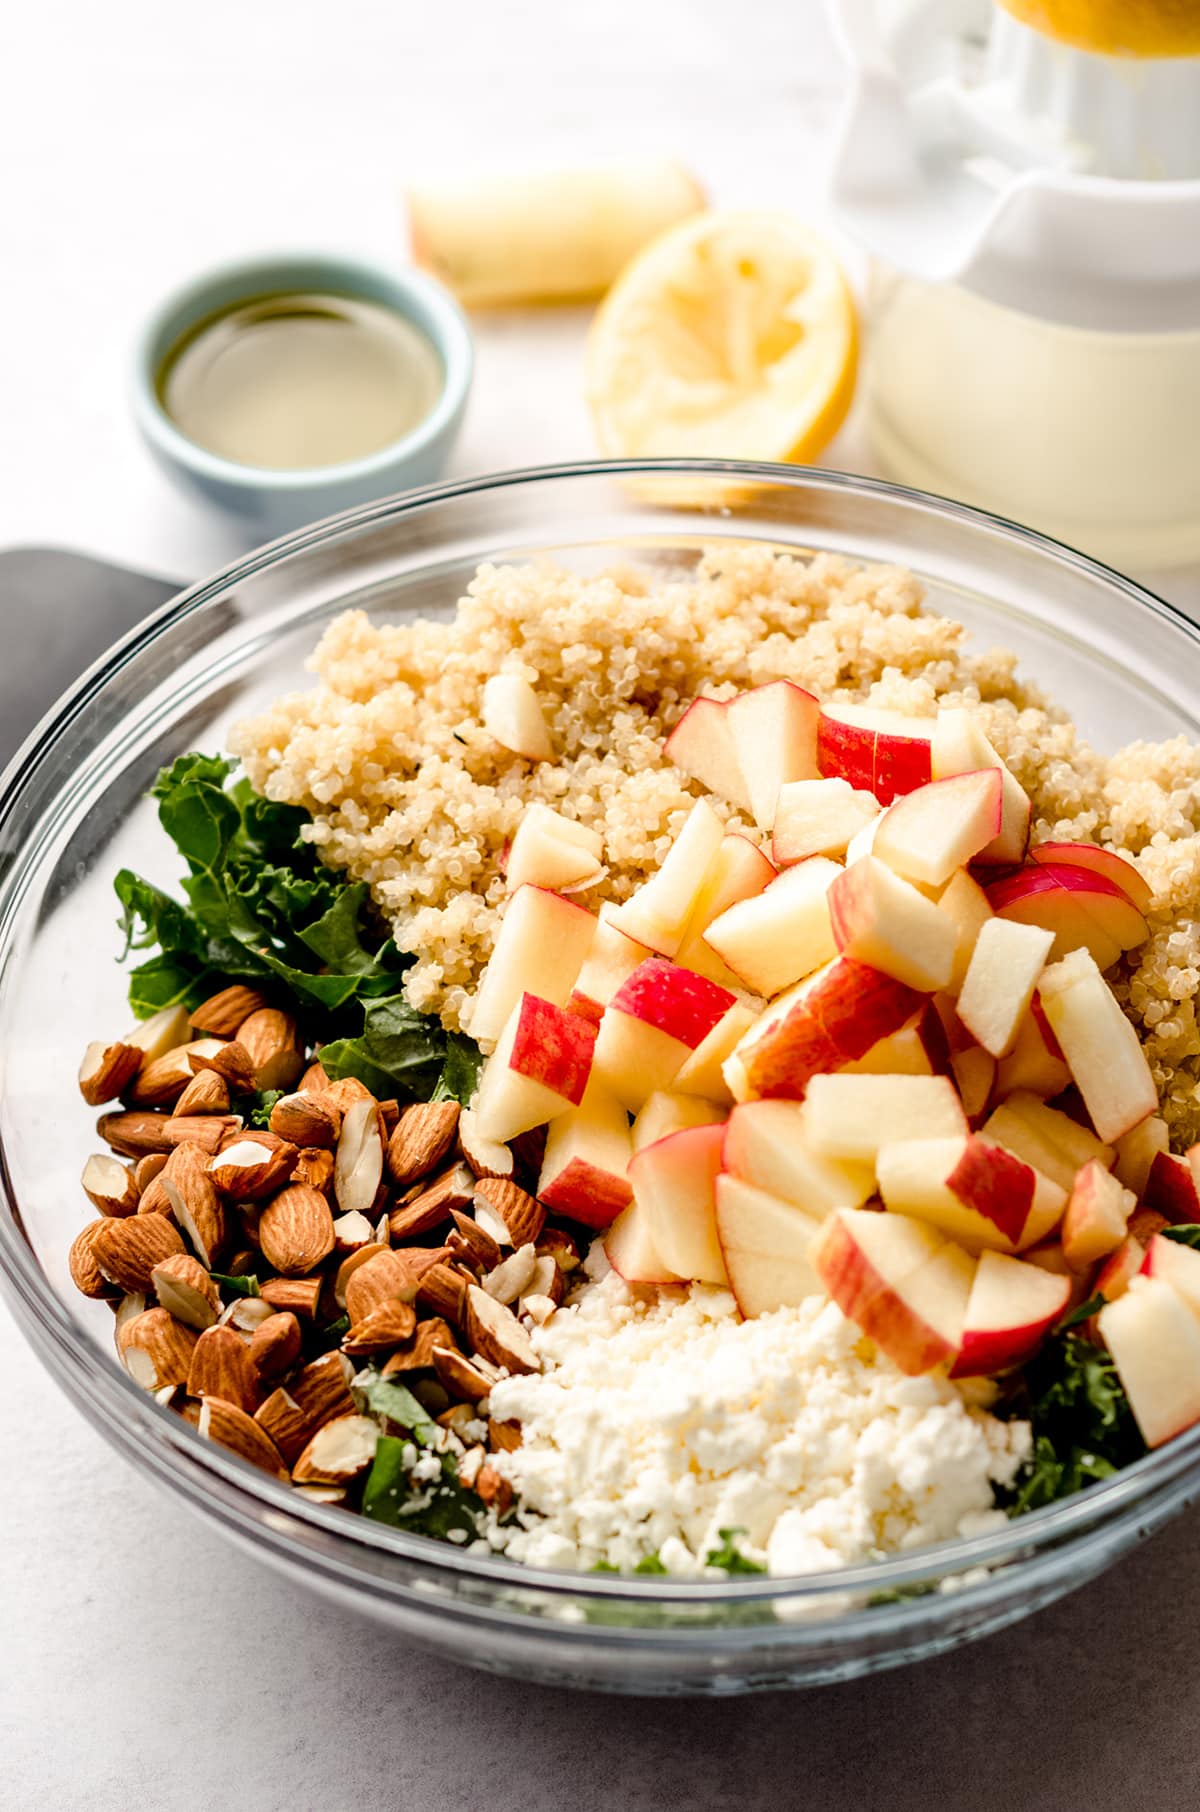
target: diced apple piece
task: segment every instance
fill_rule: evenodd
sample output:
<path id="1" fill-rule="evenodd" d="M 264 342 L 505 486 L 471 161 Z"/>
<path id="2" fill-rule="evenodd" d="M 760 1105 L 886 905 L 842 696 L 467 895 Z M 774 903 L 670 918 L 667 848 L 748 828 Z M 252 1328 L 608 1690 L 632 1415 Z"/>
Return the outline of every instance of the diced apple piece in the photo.
<path id="1" fill-rule="evenodd" d="M 1153 895 L 1151 888 L 1134 865 L 1108 848 L 1084 842 L 1051 841 L 1030 847 L 1027 858 L 1032 862 L 1081 867 L 1099 874 L 1116 884 L 1143 914 L 1148 911 Z"/>
<path id="2" fill-rule="evenodd" d="M 1162 1214 L 1172 1224 L 1200 1222 L 1200 1194 L 1192 1167 L 1187 1160 L 1167 1151 L 1160 1151 L 1153 1158 L 1143 1191 L 1144 1206 Z"/>
<path id="3" fill-rule="evenodd" d="M 1011 1050 L 999 1063 L 996 1081 L 996 1093 L 1002 1098 L 1017 1092 L 1027 1093 L 1048 1100 L 1062 1093 L 1071 1084 L 1071 1076 L 1047 1024 L 1037 1010 L 1038 998 L 1035 992 L 1030 1009 L 1022 1018 Z"/>
<path id="4" fill-rule="evenodd" d="M 1031 862 L 1015 873 L 992 883 L 987 890 L 989 904 L 997 916 L 1043 927 L 1056 934 L 1052 954 L 1058 961 L 1077 948 L 1089 951 L 1102 971 L 1112 966 L 1122 950 L 1138 946 L 1147 936 L 1146 921 L 1127 895 L 1105 877 L 1088 869 Z"/>
<path id="5" fill-rule="evenodd" d="M 1097 1159 L 1091 1159 L 1080 1168 L 1071 1191 L 1062 1223 L 1061 1237 L 1064 1254 L 1071 1269 L 1081 1272 L 1117 1249 L 1126 1236 L 1129 1218 L 1138 1201 Z"/>
<path id="6" fill-rule="evenodd" d="M 1033 994 L 1054 942 L 1054 934 L 1040 927 L 993 917 L 980 928 L 958 999 L 957 1014 L 979 1045 L 997 1059 L 1006 1055 L 1014 1045 L 1022 1019 L 1030 1008 Z"/>
<path id="7" fill-rule="evenodd" d="M 1001 823 L 1002 779 L 995 768 L 986 768 L 929 782 L 896 800 L 888 809 L 874 839 L 871 852 L 906 879 L 918 884 L 941 888 L 998 835 Z"/>
<path id="8" fill-rule="evenodd" d="M 805 1104 L 782 1100 L 761 1100 L 736 1106 L 725 1130 L 723 1165 L 733 1174 L 820 1219 L 838 1207 L 858 1207 L 868 1199 L 875 1185 L 872 1166 L 828 1158 L 814 1151 L 808 1139 Z"/>
<path id="9" fill-rule="evenodd" d="M 926 1139 L 965 1137 L 968 1130 L 959 1096 L 947 1077 L 837 1073 L 818 1075 L 811 1080 L 805 1099 L 808 1139 L 813 1149 L 826 1156 L 865 1163 L 872 1162 L 882 1146 L 909 1138 Z"/>
<path id="10" fill-rule="evenodd" d="M 838 704 L 822 706 L 818 731 L 817 762 L 821 776 L 845 778 L 854 788 L 871 792 L 882 806 L 931 780 L 931 741 L 936 719 L 917 718 L 867 705 Z"/>
<path id="11" fill-rule="evenodd" d="M 630 1285 L 671 1285 L 685 1281 L 670 1271 L 655 1246 L 649 1230 L 644 1210 L 635 1199 L 609 1227 L 604 1240 L 604 1250 L 610 1264 L 624 1282 Z"/>
<path id="12" fill-rule="evenodd" d="M 759 894 L 776 879 L 776 869 L 765 853 L 745 835 L 739 832 L 730 832 L 723 837 L 707 872 L 684 933 L 684 946 L 698 940 L 713 921 L 735 904 Z"/>
<path id="13" fill-rule="evenodd" d="M 1077 950 L 1043 972 L 1039 992 L 1044 1009 L 1098 1136 L 1108 1143 L 1120 1137 L 1158 1108 L 1157 1092 L 1148 1063 L 1136 1033 L 1093 960 L 1084 950 Z"/>
<path id="14" fill-rule="evenodd" d="M 505 1144 L 520 1133 L 547 1122 L 582 1100 L 591 1067 L 598 1030 L 589 1022 L 527 992 L 513 1010 L 494 1051 L 484 1068 L 472 1110 L 479 1138 Z"/>
<path id="15" fill-rule="evenodd" d="M 877 1155 L 876 1166 L 879 1190 L 889 1210 L 928 1221 L 971 1251 L 987 1248 L 1010 1253 L 1042 1242 L 1059 1222 L 1066 1204 L 1065 1191 L 1010 1153 L 973 1133 L 964 1139 L 912 1139 L 884 1146 Z"/>
<path id="16" fill-rule="evenodd" d="M 734 1001 L 733 996 L 710 981 L 656 956 L 643 962 L 622 984 L 606 1008 L 599 1027 L 595 1057 L 596 1075 L 631 1112 L 637 1112 L 651 1093 L 668 1088 L 691 1051 L 701 1044 Z"/>
<path id="17" fill-rule="evenodd" d="M 1169 1135 L 1166 1123 L 1158 1114 L 1151 1114 L 1116 1141 L 1114 1171 L 1119 1181 L 1140 1197 L 1144 1192 L 1156 1154 L 1169 1151 Z"/>
<path id="18" fill-rule="evenodd" d="M 932 1002 L 928 1000 L 908 1023 L 879 1041 L 861 1058 L 842 1066 L 839 1073 L 912 1075 L 918 1076 L 951 1074 L 951 1057 L 942 1023 Z"/>
<path id="19" fill-rule="evenodd" d="M 1141 1271 L 1147 1250 L 1132 1234 L 1127 1233 L 1117 1248 L 1109 1254 L 1092 1279 L 1092 1293 L 1103 1295 L 1106 1302 L 1116 1301 L 1124 1293 L 1133 1277 Z"/>
<path id="20" fill-rule="evenodd" d="M 946 991 L 956 997 L 962 986 L 976 941 L 982 928 L 993 916 L 984 889 L 963 869 L 953 875 L 937 901 L 938 908 L 953 924 L 956 935 L 953 965 Z"/>
<path id="21" fill-rule="evenodd" d="M 729 702 L 727 720 L 737 760 L 750 794 L 752 812 L 760 829 L 772 829 L 780 790 L 783 784 L 817 777 L 817 738 L 820 707 L 815 697 L 790 681 L 778 680 L 742 693 Z"/>
<path id="22" fill-rule="evenodd" d="M 512 841 L 505 870 L 506 886 L 511 893 L 522 885 L 528 884 L 552 890 L 568 890 L 586 885 L 602 874 L 602 839 L 599 833 L 557 812 L 541 802 L 532 802 L 526 809 Z"/>
<path id="23" fill-rule="evenodd" d="M 946 986 L 951 976 L 957 939 L 954 926 L 938 907 L 871 854 L 840 873 L 829 887 L 828 902 L 834 938 L 841 954 L 890 975 L 916 989 L 931 992 Z"/>
<path id="24" fill-rule="evenodd" d="M 771 854 L 776 866 L 787 866 L 817 855 L 835 856 L 844 853 L 853 838 L 880 816 L 878 803 L 871 793 L 856 790 L 841 778 L 799 780 L 784 784 L 780 789 L 772 836 Z"/>
<path id="25" fill-rule="evenodd" d="M 1023 1364 L 1038 1350 L 1050 1330 L 1066 1311 L 1072 1294 L 1070 1280 L 1004 1254 L 986 1251 L 980 1256 L 968 1301 L 960 1351 L 949 1373 L 954 1378 L 992 1375 Z"/>
<path id="26" fill-rule="evenodd" d="M 1005 1104 L 1010 1112 L 1017 1115 L 1045 1142 L 1054 1146 L 1061 1154 L 1066 1164 L 1078 1168 L 1091 1159 L 1096 1159 L 1106 1169 L 1111 1168 L 1115 1155 L 1115 1147 L 1100 1140 L 1092 1130 L 1061 1110 L 1050 1106 L 1040 1098 L 1027 1092 L 1017 1091 Z"/>
<path id="27" fill-rule="evenodd" d="M 658 870 L 625 902 L 612 913 L 610 922 L 623 932 L 666 958 L 676 954 L 725 833 L 721 819 L 704 799 L 696 803 Z"/>
<path id="28" fill-rule="evenodd" d="M 1200 1318 L 1200 1251 L 1160 1233 L 1154 1236 L 1147 1247 L 1140 1269 L 1142 1274 L 1159 1278 L 1171 1286 L 1194 1315 Z"/>
<path id="29" fill-rule="evenodd" d="M 961 1099 L 963 1110 L 970 1126 L 977 1127 L 986 1114 L 994 1086 L 997 1067 L 995 1059 L 985 1050 L 978 1046 L 969 1046 L 952 1054 L 950 1061 L 952 1073 Z"/>
<path id="30" fill-rule="evenodd" d="M 559 1115 L 550 1123 L 537 1191 L 538 1197 L 548 1209 L 594 1228 L 608 1227 L 632 1199 L 633 1190 L 625 1172 L 633 1154 L 627 1115 L 613 1096 L 594 1081 L 590 1081 L 578 1106 Z"/>
<path id="31" fill-rule="evenodd" d="M 765 890 L 730 907 L 708 926 L 703 939 L 751 991 L 765 997 L 774 996 L 831 959 L 835 952 L 828 897 L 830 886 L 843 872 L 839 864 L 820 856 L 783 871 Z"/>
<path id="32" fill-rule="evenodd" d="M 636 1152 L 629 1166 L 629 1176 L 637 1202 L 643 1208 L 652 1242 L 670 1269 L 683 1277 L 722 1286 L 729 1282 L 717 1235 L 714 1189 L 721 1162 L 724 1128 L 715 1124 L 676 1132 Z"/>
<path id="33" fill-rule="evenodd" d="M 813 1268 L 837 1305 L 906 1375 L 919 1375 L 957 1356 L 975 1267 L 967 1255 L 924 1222 L 904 1216 L 859 1209 L 839 1209 L 825 1219 L 809 1253 Z"/>
<path id="34" fill-rule="evenodd" d="M 837 1069 L 864 1056 L 879 1040 L 900 1028 L 923 1004 L 917 991 L 869 966 L 840 957 L 772 1003 L 748 1032 L 725 1065 L 725 1077 L 735 1101 L 771 1096 L 801 1100 L 813 1075 Z"/>
<path id="35" fill-rule="evenodd" d="M 1008 769 L 967 707 L 939 707 L 931 742 L 931 772 L 938 779 L 991 767 L 999 770 L 1002 777 L 1002 811 L 1000 832 L 994 840 L 977 853 L 976 861 L 984 865 L 1005 865 L 1022 861 L 1028 844 L 1032 812 L 1029 796 Z"/>
<path id="36" fill-rule="evenodd" d="M 621 985 L 639 965 L 653 954 L 648 947 L 629 937 L 611 922 L 612 906 L 607 904 L 600 909 L 589 949 L 566 1003 L 570 1010 L 592 1019 L 598 1024 L 605 1007 Z"/>
<path id="37" fill-rule="evenodd" d="M 702 1097 L 669 1090 L 662 1090 L 651 1093 L 637 1114 L 632 1127 L 632 1143 L 634 1153 L 676 1132 L 689 1128 L 724 1123 L 726 1116 L 726 1107 Z"/>
<path id="38" fill-rule="evenodd" d="M 503 673 L 488 678 L 483 689 L 481 720 L 484 728 L 502 747 L 530 761 L 553 759 L 554 748 L 537 694 L 528 679 L 523 674 Z"/>
<path id="39" fill-rule="evenodd" d="M 1157 1447 L 1200 1420 L 1200 1322 L 1168 1282 L 1159 1277 L 1136 1277 L 1118 1300 L 1104 1307 L 1097 1318 L 1099 1331 L 1111 1354 L 1140 1431 L 1149 1447 Z"/>
<path id="40" fill-rule="evenodd" d="M 872 852 L 874 841 L 885 814 L 881 811 L 854 835 L 847 847 L 844 860 L 844 866 L 849 866 Z"/>
<path id="41" fill-rule="evenodd" d="M 747 812 L 752 810 L 750 792 L 738 760 L 729 726 L 728 703 L 701 697 L 690 704 L 664 745 L 664 753 L 682 772 L 699 781 L 712 792 Z"/>
<path id="42" fill-rule="evenodd" d="M 1056 1131 L 1048 1126 L 1035 1127 L 1027 1116 L 1018 1110 L 1026 1098 L 1019 1095 L 1016 1109 L 1010 1101 L 1002 1102 L 982 1125 L 981 1132 L 984 1138 L 1008 1151 L 1054 1180 L 1065 1192 L 1069 1192 L 1080 1164 L 1097 1153 L 1087 1150 L 1081 1157 L 1072 1144 L 1064 1147 Z"/>
<path id="43" fill-rule="evenodd" d="M 715 1195 L 716 1227 L 729 1284 L 742 1315 L 748 1318 L 798 1304 L 810 1296 L 823 1294 L 823 1284 L 809 1260 L 809 1250 L 821 1224 L 798 1208 L 725 1172 L 716 1178 Z"/>
<path id="44" fill-rule="evenodd" d="M 558 1006 L 565 1004 L 590 948 L 597 922 L 593 915 L 571 901 L 540 887 L 523 886 L 511 897 L 504 912 L 494 948 L 476 996 L 469 1029 L 476 1042 L 489 1043 L 497 1039 L 522 994 L 531 993 Z"/>
<path id="45" fill-rule="evenodd" d="M 703 1041 L 687 1058 L 673 1080 L 673 1092 L 700 1096 L 709 1101 L 727 1105 L 733 1100 L 723 1075 L 724 1063 L 759 1016 L 757 1011 L 741 1002 L 735 1002 L 722 1017 Z"/>

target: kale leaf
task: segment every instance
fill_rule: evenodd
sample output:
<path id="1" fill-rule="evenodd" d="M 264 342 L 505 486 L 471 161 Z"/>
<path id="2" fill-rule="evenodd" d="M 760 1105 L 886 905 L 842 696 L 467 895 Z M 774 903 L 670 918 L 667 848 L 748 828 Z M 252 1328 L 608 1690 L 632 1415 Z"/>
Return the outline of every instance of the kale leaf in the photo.
<path id="1" fill-rule="evenodd" d="M 737 1538 L 745 1534 L 744 1529 L 733 1527 L 719 1529 L 720 1544 L 709 1551 L 705 1557 L 705 1565 L 722 1568 L 728 1575 L 765 1575 L 766 1568 L 748 1558 L 741 1549 Z"/>
<path id="2" fill-rule="evenodd" d="M 1107 1478 L 1145 1453 L 1145 1447 L 1109 1353 L 1074 1332 L 1050 1343 L 1025 1369 L 1022 1397 L 1013 1402 L 1014 1413 L 1028 1417 L 1033 1427 L 1034 1449 L 1006 1505 L 1012 1515 L 1042 1507 Z"/>

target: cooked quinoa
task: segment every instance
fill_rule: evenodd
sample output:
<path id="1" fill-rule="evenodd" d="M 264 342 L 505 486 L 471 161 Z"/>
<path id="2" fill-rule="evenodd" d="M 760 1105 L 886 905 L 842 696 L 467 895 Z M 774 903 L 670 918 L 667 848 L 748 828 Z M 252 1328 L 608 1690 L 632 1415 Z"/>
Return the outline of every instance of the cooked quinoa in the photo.
<path id="1" fill-rule="evenodd" d="M 1034 800 L 1034 838 L 1096 840 L 1131 858 L 1154 889 L 1150 939 L 1109 979 L 1139 1026 L 1176 1146 L 1200 1140 L 1200 925 L 1200 749 L 1181 737 L 1161 744 L 1133 743 L 1107 760 L 1088 748 L 1066 717 L 1015 675 L 1014 655 L 967 653 L 962 625 L 921 611 L 920 583 L 906 571 L 821 555 L 809 560 L 742 545 L 713 548 L 682 578 L 627 567 L 585 576 L 546 564 L 480 568 L 453 620 L 374 625 L 362 611 L 347 612 L 330 626 L 311 661 L 320 683 L 239 727 L 231 741 L 258 791 L 307 808 L 323 860 L 368 882 L 401 947 L 416 956 L 405 985 L 413 1005 L 469 1030 L 471 1000 L 505 900 L 502 854 L 530 800 L 541 800 L 602 832 L 608 871 L 593 900 L 623 900 L 659 865 L 700 789 L 662 759 L 662 741 L 697 693 L 719 696 L 785 676 L 827 700 L 859 700 L 929 714 L 939 700 L 974 705 L 990 739 Z M 483 683 L 498 671 L 522 672 L 537 689 L 558 758 L 532 765 L 499 747 L 479 721 Z"/>

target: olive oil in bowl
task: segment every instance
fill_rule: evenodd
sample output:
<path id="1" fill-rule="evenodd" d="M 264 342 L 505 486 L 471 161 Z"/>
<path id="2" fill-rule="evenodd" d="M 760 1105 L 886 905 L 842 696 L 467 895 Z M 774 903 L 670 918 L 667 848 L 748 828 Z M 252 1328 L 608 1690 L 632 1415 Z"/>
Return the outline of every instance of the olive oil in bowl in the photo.
<path id="1" fill-rule="evenodd" d="M 324 468 L 362 460 L 403 439 L 434 411 L 446 381 L 442 359 L 432 341 L 396 309 L 369 299 L 312 291 L 265 294 L 238 301 L 198 321 L 170 348 L 156 376 L 158 402 L 179 430 L 200 448 L 243 466 L 288 471 Z"/>

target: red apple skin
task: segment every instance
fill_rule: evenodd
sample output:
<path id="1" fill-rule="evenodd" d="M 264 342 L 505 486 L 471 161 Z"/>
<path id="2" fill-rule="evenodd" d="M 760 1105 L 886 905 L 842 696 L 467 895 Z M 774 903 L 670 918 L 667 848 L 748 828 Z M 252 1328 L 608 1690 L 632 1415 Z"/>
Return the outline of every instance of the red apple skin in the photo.
<path id="1" fill-rule="evenodd" d="M 838 1212 L 826 1218 L 810 1250 L 810 1262 L 830 1295 L 845 1315 L 882 1348 L 907 1375 L 917 1376 L 954 1357 L 955 1349 L 906 1305 L 890 1281 L 872 1265 L 847 1228 Z M 895 1342 L 898 1327 L 903 1329 L 903 1357 Z"/>
<path id="2" fill-rule="evenodd" d="M 1156 1152 L 1143 1193 L 1142 1206 L 1160 1214 L 1171 1224 L 1200 1222 L 1200 1199 L 1191 1167 L 1185 1159 L 1166 1152 Z"/>
<path id="3" fill-rule="evenodd" d="M 921 1012 L 918 1033 L 934 1075 L 952 1076 L 953 1072 L 950 1043 L 944 1022 L 933 999 L 926 999 Z"/>
<path id="4" fill-rule="evenodd" d="M 523 998 L 508 1068 L 529 1079 L 544 1084 L 574 1105 L 580 1102 L 589 1076 L 597 1031 L 596 1024 L 527 992 Z"/>
<path id="5" fill-rule="evenodd" d="M 1030 1010 L 1050 1056 L 1061 1062 L 1065 1062 L 1064 1054 L 1044 1009 L 1039 992 L 1035 988 L 1030 1005 Z"/>
<path id="6" fill-rule="evenodd" d="M 1029 1216 L 1036 1188 L 1036 1177 L 1032 1168 L 1002 1148 L 970 1135 L 961 1158 L 945 1181 L 947 1187 L 965 1206 L 973 1209 L 991 1222 L 1015 1245 L 1019 1242 Z"/>
<path id="7" fill-rule="evenodd" d="M 1105 847 L 1081 842 L 1051 841 L 1030 847 L 1027 860 L 1035 863 L 1081 867 L 1104 877 L 1119 887 L 1143 914 L 1148 910 L 1153 894 L 1150 886 L 1132 864 Z"/>
<path id="8" fill-rule="evenodd" d="M 1040 896 L 1051 896 L 1057 892 L 1080 895 L 1087 906 L 1094 902 L 1101 913 L 1101 925 L 1127 949 L 1144 940 L 1147 928 L 1141 913 L 1123 889 L 1104 874 L 1067 865 L 1031 861 L 1013 874 L 988 885 L 985 890 L 993 912 L 1002 917 L 1007 908 Z M 1118 933 L 1114 921 L 1122 927 Z"/>
<path id="9" fill-rule="evenodd" d="M 584 1225 L 600 1230 L 607 1228 L 633 1199 L 633 1190 L 627 1180 L 576 1157 L 572 1159 L 550 1184 L 540 1190 L 539 1199 L 544 1206 Z"/>
<path id="10" fill-rule="evenodd" d="M 817 764 L 822 777 L 843 777 L 856 789 L 872 792 L 881 806 L 931 781 L 931 741 L 890 734 L 869 726 L 848 723 L 823 711 L 818 721 Z"/>
<path id="11" fill-rule="evenodd" d="M 566 1010 L 592 1023 L 598 1027 L 604 1011 L 604 1005 L 587 995 L 574 990 L 566 1003 Z"/>
<path id="12" fill-rule="evenodd" d="M 1036 1353 L 1055 1324 L 1069 1308 L 1072 1283 L 1066 1278 L 1057 1280 L 1061 1285 L 1060 1297 L 1050 1312 L 1025 1325 L 999 1329 L 972 1330 L 969 1325 L 965 1328 L 959 1356 L 950 1368 L 949 1376 L 954 1379 L 995 1375 L 1024 1364 Z"/>
<path id="13" fill-rule="evenodd" d="M 701 975 L 682 968 L 661 957 L 652 957 L 642 962 L 622 984 L 609 1004 L 610 1008 L 651 1025 L 692 1049 L 699 1045 L 735 1001 L 731 993 Z"/>
<path id="14" fill-rule="evenodd" d="M 866 1055 L 871 1046 L 899 1029 L 923 1006 L 926 996 L 877 970 L 847 958 L 837 958 L 814 983 L 770 1038 L 751 1050 L 746 1063 L 748 1081 L 758 1096 L 801 1100 L 813 1075 L 835 1070 Z"/>

